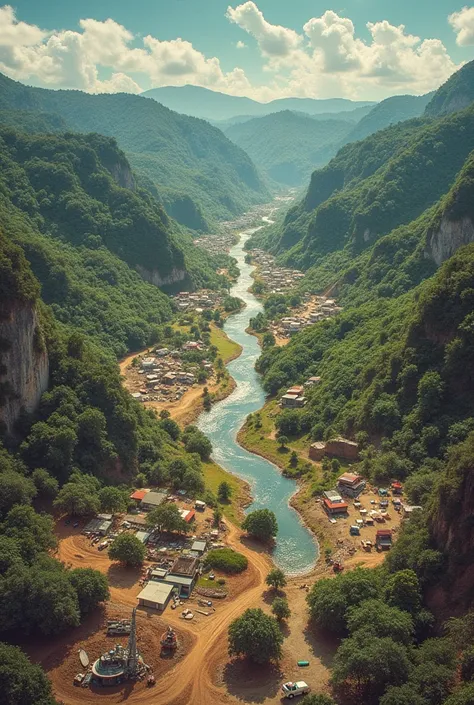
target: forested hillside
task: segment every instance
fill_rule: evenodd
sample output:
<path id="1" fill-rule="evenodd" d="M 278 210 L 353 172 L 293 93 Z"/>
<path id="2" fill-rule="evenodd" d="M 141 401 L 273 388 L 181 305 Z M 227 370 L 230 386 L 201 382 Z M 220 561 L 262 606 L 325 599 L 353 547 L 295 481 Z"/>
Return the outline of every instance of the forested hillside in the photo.
<path id="1" fill-rule="evenodd" d="M 344 140 L 346 143 L 358 141 L 391 125 L 414 118 L 421 116 L 425 109 L 433 94 L 432 93 L 421 96 L 416 96 L 408 95 L 391 97 L 384 100 L 372 108 L 372 110 L 365 116 L 358 123 L 348 134 Z"/>
<path id="2" fill-rule="evenodd" d="M 189 209 L 179 207 L 183 196 L 193 200 L 198 213 L 202 211 L 205 220 L 228 219 L 240 213 L 253 204 L 264 201 L 269 195 L 249 157 L 215 128 L 203 121 L 177 114 L 154 101 L 130 94 L 92 95 L 76 91 L 56 91 L 26 87 L 0 74 L 0 109 L 30 110 L 55 114 L 65 120 L 70 129 L 79 132 L 95 132 L 114 137 L 125 152 L 133 167 L 148 176 L 155 185 L 165 205 L 188 227 L 197 227 L 203 224 L 201 215 L 195 218 L 189 215 Z"/>
<path id="3" fill-rule="evenodd" d="M 335 150 L 335 146 L 341 142 L 351 129 L 352 124 L 344 121 L 344 114 L 333 120 L 316 120 L 309 116 L 287 110 L 264 117 L 252 119 L 240 124 L 233 125 L 225 129 L 225 133 L 230 139 L 247 152 L 257 166 L 263 170 L 273 180 L 288 186 L 298 186 L 305 183 L 314 169 L 326 163 Z"/>
<path id="4" fill-rule="evenodd" d="M 28 135 L 4 127 L 0 132 L 0 204 L 3 231 L 24 248 L 35 274 L 41 282 L 43 300 L 52 306 L 58 319 L 96 337 L 108 349 L 120 356 L 128 350 L 139 349 L 157 337 L 157 326 L 170 318 L 171 310 L 168 298 L 155 284 L 168 288 L 220 284 L 214 264 L 204 252 L 192 246 L 190 238 L 179 230 L 149 193 L 137 187 L 128 162 L 113 140 L 97 135 Z"/>

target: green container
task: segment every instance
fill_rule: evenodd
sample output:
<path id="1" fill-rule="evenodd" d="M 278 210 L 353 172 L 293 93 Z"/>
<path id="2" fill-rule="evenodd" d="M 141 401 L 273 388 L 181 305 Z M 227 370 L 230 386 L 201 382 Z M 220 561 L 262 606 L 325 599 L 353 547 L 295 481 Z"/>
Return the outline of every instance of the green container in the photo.
<path id="1" fill-rule="evenodd" d="M 305 667 L 309 666 L 309 661 L 305 660 L 301 660 L 297 662 L 297 665 L 301 667 Z"/>

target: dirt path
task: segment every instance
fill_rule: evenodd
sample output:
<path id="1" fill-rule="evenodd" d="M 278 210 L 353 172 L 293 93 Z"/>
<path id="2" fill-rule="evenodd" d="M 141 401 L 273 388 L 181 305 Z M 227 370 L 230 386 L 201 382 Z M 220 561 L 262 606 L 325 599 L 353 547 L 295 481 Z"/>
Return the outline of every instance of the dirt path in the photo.
<path id="1" fill-rule="evenodd" d="M 217 606 L 215 614 L 208 618 L 204 617 L 188 623 L 180 619 L 178 611 L 167 609 L 164 618 L 154 614 L 148 615 L 161 634 L 165 624 L 173 624 L 186 638 L 189 649 L 188 653 L 159 677 L 154 689 L 147 689 L 140 684 L 114 692 L 100 691 L 100 698 L 109 703 L 121 702 L 125 699 L 133 703 L 152 703 L 156 705 L 211 705 L 230 702 L 224 685 L 216 684 L 216 674 L 218 666 L 227 655 L 227 629 L 231 621 L 249 607 L 255 606 L 260 600 L 265 584 L 265 579 L 271 564 L 269 557 L 250 548 L 242 538 L 241 531 L 229 523 L 228 542 L 249 558 L 249 567 L 243 576 L 236 595 Z M 105 552 L 99 552 L 79 533 L 65 537 L 59 544 L 58 558 L 73 567 L 92 567 L 107 574 L 110 584 L 111 608 L 118 610 L 136 605 L 136 597 L 139 591 L 138 582 L 140 569 L 124 569 L 110 561 Z M 65 652 L 65 645 L 56 641 L 38 653 L 38 659 L 46 667 L 52 680 L 56 697 L 68 705 L 96 704 L 99 696 L 92 691 L 74 688 L 71 678 L 64 678 L 64 671 L 57 667 Z"/>

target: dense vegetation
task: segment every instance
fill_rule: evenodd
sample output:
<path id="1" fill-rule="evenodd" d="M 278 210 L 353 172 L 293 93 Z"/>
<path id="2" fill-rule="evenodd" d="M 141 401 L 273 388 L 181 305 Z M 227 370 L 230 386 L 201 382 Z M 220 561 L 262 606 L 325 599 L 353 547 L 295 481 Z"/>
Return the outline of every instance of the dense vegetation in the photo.
<path id="1" fill-rule="evenodd" d="M 264 170 L 272 180 L 288 186 L 298 186 L 305 183 L 314 169 L 324 165 L 336 150 L 336 145 L 343 141 L 353 124 L 344 121 L 344 112 L 334 120 L 314 120 L 311 116 L 295 113 L 287 110 L 263 117 L 255 118 L 239 124 L 235 124 L 225 129 L 225 133 L 230 139 L 247 152 L 257 166 Z"/>
<path id="2" fill-rule="evenodd" d="M 439 116 L 448 114 L 459 110 L 474 102 L 474 62 L 471 61 L 465 65 L 458 71 L 451 76 L 436 92 L 426 107 L 425 114 L 429 116 Z"/>
<path id="3" fill-rule="evenodd" d="M 26 87 L 0 75 L 0 109 L 20 109 L 51 113 L 60 116 L 72 130 L 79 132 L 94 132 L 115 137 L 120 147 L 125 150 L 132 166 L 148 177 L 155 185 L 165 204 L 179 221 L 190 227 L 194 227 L 196 209 L 201 209 L 205 219 L 211 221 L 216 218 L 230 218 L 242 212 L 251 205 L 265 200 L 268 194 L 249 157 L 218 130 L 205 122 L 175 113 L 155 101 L 129 94 L 92 95 L 76 91 L 55 91 Z M 190 212 L 189 198 L 195 203 Z"/>
<path id="4" fill-rule="evenodd" d="M 219 286 L 223 280 L 215 274 L 216 265 L 202 250 L 194 247 L 186 234 L 180 232 L 149 193 L 135 186 L 134 178 L 126 159 L 113 140 L 96 135 L 28 135 L 3 127 L 0 131 L 0 209 L 3 229 L 7 235 L 21 245 L 42 287 L 42 299 L 52 307 L 56 318 L 93 336 L 104 346 L 119 356 L 159 340 L 159 325 L 171 318 L 172 310 L 168 298 L 155 286 L 144 281 L 135 268 L 140 269 L 144 277 L 154 278 L 166 285 L 174 271 L 178 273 L 178 286 Z"/>
<path id="5" fill-rule="evenodd" d="M 206 567 L 216 569 L 226 573 L 233 574 L 242 572 L 247 568 L 248 562 L 247 558 L 244 555 L 232 550 L 228 548 L 224 548 L 220 549 L 215 549 L 208 552 L 205 559 L 205 563 Z"/>

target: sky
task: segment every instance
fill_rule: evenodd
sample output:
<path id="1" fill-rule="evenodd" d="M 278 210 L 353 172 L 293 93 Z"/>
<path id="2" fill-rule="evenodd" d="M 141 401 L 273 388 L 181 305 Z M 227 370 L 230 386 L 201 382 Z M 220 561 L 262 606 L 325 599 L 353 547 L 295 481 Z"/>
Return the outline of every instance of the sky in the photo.
<path id="1" fill-rule="evenodd" d="M 225 0 L 55 0 L 17 0 L 14 5 L 0 5 L 0 71 L 12 78 L 31 85 L 52 88 L 75 88 L 94 93 L 124 91 L 134 93 L 160 86 L 193 84 L 235 95 L 243 95 L 261 101 L 290 96 L 321 98 L 344 97 L 359 100 L 380 100 L 394 94 L 422 94 L 435 89 L 465 63 L 474 59 L 474 6 L 453 0 L 338 0 L 336 4 L 314 0 L 260 0 L 230 3 Z"/>

